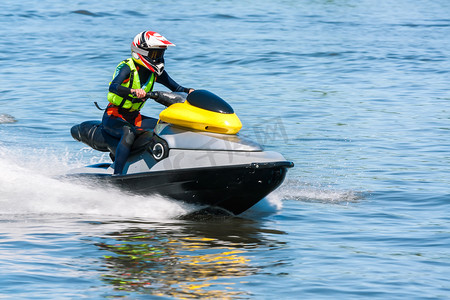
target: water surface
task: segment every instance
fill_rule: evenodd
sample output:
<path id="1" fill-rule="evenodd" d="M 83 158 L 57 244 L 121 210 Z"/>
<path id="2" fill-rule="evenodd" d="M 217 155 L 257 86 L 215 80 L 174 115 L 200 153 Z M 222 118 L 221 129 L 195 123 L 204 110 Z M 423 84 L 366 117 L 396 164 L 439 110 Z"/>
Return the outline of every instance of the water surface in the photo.
<path id="1" fill-rule="evenodd" d="M 450 3 L 446 1 L 280 1 L 275 4 L 267 1 L 139 2 L 139 12 L 126 2 L 6 1 L 0 3 L 1 65 L 0 114 L 0 297 L 15 299 L 129 298 L 134 299 L 210 298 L 219 299 L 288 299 L 293 298 L 326 299 L 445 299 L 450 296 L 449 275 L 450 128 L 449 105 L 450 55 Z M 210 90 L 230 102 L 244 124 L 242 133 L 295 162 L 283 186 L 241 217 L 183 221 L 180 217 L 196 208 L 160 197 L 144 198 L 101 187 L 59 180 L 58 175 L 85 164 L 108 161 L 108 156 L 91 150 L 70 138 L 70 126 L 88 119 L 100 119 L 102 113 L 93 106 L 95 100 L 105 107 L 107 87 L 117 62 L 130 56 L 129 46 L 134 35 L 143 30 L 156 30 L 177 45 L 166 52 L 166 69 L 183 86 Z M 148 102 L 142 113 L 155 117 L 163 107 Z"/>

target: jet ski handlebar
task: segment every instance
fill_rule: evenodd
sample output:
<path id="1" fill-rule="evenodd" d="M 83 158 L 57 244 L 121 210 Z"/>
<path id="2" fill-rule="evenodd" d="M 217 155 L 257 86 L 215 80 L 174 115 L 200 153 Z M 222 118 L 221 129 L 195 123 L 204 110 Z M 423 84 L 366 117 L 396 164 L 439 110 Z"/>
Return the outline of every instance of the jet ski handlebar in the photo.
<path id="1" fill-rule="evenodd" d="M 146 97 L 146 99 L 150 98 L 163 105 L 167 107 L 175 103 L 181 103 L 183 102 L 187 99 L 180 94 L 171 92 L 159 91 L 154 91 L 147 93 Z"/>
<path id="2" fill-rule="evenodd" d="M 145 102 L 149 98 L 154 100 L 159 103 L 167 107 L 175 103 L 183 103 L 186 99 L 186 97 L 182 96 L 181 93 L 168 92 L 162 91 L 151 91 L 153 92 L 148 92 L 144 98 L 135 99 L 134 98 L 133 103 Z M 136 96 L 136 93 L 131 93 L 135 96 Z"/>

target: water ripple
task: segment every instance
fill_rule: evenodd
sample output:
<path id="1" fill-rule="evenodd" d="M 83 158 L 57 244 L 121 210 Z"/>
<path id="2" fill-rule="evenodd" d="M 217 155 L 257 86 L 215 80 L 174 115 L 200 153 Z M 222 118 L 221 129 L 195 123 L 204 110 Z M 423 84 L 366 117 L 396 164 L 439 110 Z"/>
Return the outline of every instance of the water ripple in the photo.
<path id="1" fill-rule="evenodd" d="M 10 123 L 14 123 L 18 121 L 12 116 L 8 114 L 0 114 L 0 124 Z"/>
<path id="2" fill-rule="evenodd" d="M 89 16 L 99 16 L 95 13 L 91 12 L 87 10 L 75 10 L 77 11 L 72 11 L 72 13 L 77 14 L 79 14 Z"/>

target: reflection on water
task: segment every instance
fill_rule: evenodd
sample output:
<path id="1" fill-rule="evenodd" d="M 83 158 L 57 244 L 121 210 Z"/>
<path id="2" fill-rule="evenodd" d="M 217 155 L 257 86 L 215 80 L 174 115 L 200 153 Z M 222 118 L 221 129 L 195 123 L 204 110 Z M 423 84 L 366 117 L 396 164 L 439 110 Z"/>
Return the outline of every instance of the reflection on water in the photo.
<path id="1" fill-rule="evenodd" d="M 102 277 L 103 281 L 114 286 L 116 292 L 136 292 L 140 293 L 181 298 L 208 298 L 221 299 L 245 297 L 249 293 L 236 286 L 236 278 L 241 285 L 246 283 L 245 277 L 260 272 L 263 267 L 253 265 L 248 253 L 249 249 L 262 248 L 273 249 L 283 247 L 285 243 L 271 239 L 274 235 L 285 234 L 283 232 L 258 228 L 258 222 L 234 218 L 224 220 L 203 222 L 183 222 L 167 224 L 152 224 L 144 223 L 120 224 L 127 229 L 109 233 L 99 238 L 96 244 L 104 253 L 102 260 L 105 268 Z M 269 232 L 271 237 L 263 236 Z"/>

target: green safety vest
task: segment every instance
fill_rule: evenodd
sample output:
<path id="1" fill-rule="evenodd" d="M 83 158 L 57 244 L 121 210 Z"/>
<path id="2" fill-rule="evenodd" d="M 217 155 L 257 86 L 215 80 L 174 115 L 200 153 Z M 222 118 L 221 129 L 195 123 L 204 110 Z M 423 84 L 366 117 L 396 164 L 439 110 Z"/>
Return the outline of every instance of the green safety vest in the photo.
<path id="1" fill-rule="evenodd" d="M 117 75 L 123 66 L 128 65 L 131 70 L 129 81 L 124 81 L 121 85 L 128 88 L 133 89 L 144 89 L 147 93 L 151 91 L 153 87 L 155 80 L 155 75 L 156 74 L 152 73 L 145 85 L 141 86 L 139 75 L 133 59 L 130 58 L 119 63 L 117 67 L 113 76 L 113 80 Z M 133 103 L 133 100 L 139 99 L 131 95 L 124 98 L 112 92 L 108 92 L 107 98 L 109 102 L 116 106 L 134 111 L 139 111 L 143 106 L 145 102 L 140 102 Z"/>

